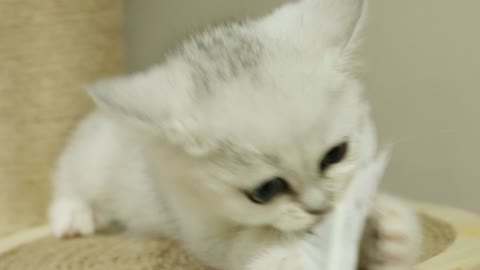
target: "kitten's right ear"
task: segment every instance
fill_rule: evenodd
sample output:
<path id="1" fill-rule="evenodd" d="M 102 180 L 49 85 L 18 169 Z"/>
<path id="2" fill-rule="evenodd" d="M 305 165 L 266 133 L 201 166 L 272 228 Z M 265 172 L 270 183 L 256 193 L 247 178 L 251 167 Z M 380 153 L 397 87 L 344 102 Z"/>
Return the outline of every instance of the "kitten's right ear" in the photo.
<path id="1" fill-rule="evenodd" d="M 165 66 L 159 66 L 146 71 L 123 77 L 101 80 L 87 88 L 88 93 L 92 98 L 98 107 L 114 116 L 133 124 L 157 131 L 162 128 L 162 125 L 181 113 L 191 101 L 190 98 L 192 90 L 192 86 L 186 72 L 173 68 Z"/>
<path id="2" fill-rule="evenodd" d="M 325 49 L 335 49 L 340 58 L 347 56 L 358 47 L 362 31 L 365 24 L 367 12 L 367 0 L 301 0 L 288 3 L 280 7 L 271 14 L 260 21 L 262 26 L 270 32 L 282 38 L 293 40 L 299 48 L 306 52 L 312 52 L 313 56 L 320 55 L 325 52 Z"/>

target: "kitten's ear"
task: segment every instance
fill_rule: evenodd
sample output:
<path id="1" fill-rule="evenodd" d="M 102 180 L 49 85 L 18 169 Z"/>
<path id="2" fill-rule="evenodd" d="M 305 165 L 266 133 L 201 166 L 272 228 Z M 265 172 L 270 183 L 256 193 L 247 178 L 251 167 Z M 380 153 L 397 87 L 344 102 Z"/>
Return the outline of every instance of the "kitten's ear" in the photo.
<path id="1" fill-rule="evenodd" d="M 367 6 L 367 0 L 303 0 L 297 2 L 285 5 L 276 10 L 273 14 L 265 18 L 262 22 L 268 31 L 273 31 L 276 35 L 283 36 L 297 42 L 298 47 L 313 53 L 317 50 L 323 50 L 333 48 L 339 53 L 347 54 L 357 47 L 358 41 L 366 20 Z"/>
<path id="2" fill-rule="evenodd" d="M 87 88 L 88 93 L 100 109 L 139 128 L 146 130 L 151 133 L 165 136 L 169 142 L 180 146 L 192 154 L 197 155 L 212 151 L 213 143 L 202 139 L 198 129 L 199 123 L 195 122 L 193 114 L 194 101 L 192 95 L 194 88 L 191 78 L 184 67 L 173 64 L 160 66 L 147 71 L 123 77 L 99 81 Z"/>
<path id="3" fill-rule="evenodd" d="M 192 85 L 187 75 L 187 71 L 183 73 L 165 65 L 131 75 L 117 78 L 101 80 L 92 85 L 87 87 L 87 91 L 98 107 L 110 113 L 131 123 L 138 124 L 148 128 L 155 129 L 159 128 L 167 119 L 179 114 L 190 100 L 190 94 L 192 91 Z"/>

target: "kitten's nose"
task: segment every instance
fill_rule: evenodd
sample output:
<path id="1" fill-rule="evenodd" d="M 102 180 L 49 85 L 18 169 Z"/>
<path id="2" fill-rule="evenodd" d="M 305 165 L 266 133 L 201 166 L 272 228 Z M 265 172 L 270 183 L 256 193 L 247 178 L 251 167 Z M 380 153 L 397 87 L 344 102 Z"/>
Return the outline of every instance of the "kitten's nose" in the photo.
<path id="1" fill-rule="evenodd" d="M 307 187 L 301 195 L 300 200 L 307 212 L 313 215 L 321 215 L 326 214 L 329 210 L 330 206 L 329 206 L 327 198 L 323 189 L 321 185 L 317 184 L 312 186 Z"/>

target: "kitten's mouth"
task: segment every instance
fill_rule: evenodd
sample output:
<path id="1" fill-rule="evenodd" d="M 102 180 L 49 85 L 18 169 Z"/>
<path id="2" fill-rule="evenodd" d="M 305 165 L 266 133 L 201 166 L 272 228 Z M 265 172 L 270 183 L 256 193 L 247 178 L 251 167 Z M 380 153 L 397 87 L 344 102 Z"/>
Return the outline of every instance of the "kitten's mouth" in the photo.
<path id="1" fill-rule="evenodd" d="M 332 207 L 329 207 L 327 208 L 315 210 L 307 210 L 308 213 L 315 216 L 316 217 L 316 221 L 314 225 L 306 232 L 309 234 L 314 234 L 312 230 L 314 229 L 317 224 L 321 223 L 325 217 L 326 216 L 330 213 L 331 213 Z"/>
<path id="2" fill-rule="evenodd" d="M 329 206 L 328 208 L 318 209 L 307 210 L 308 213 L 312 215 L 319 216 L 323 216 L 327 214 L 331 211 L 331 209 Z"/>

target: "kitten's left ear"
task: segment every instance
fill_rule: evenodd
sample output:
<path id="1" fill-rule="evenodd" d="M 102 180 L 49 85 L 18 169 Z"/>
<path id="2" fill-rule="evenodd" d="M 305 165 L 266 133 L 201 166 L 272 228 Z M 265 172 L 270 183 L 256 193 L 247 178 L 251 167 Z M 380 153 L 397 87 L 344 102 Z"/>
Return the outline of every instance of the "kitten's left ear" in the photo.
<path id="1" fill-rule="evenodd" d="M 357 11 L 353 14 L 357 14 L 353 18 L 350 28 L 346 32 L 346 39 L 343 43 L 343 47 L 342 50 L 343 54 L 348 54 L 355 50 L 358 46 L 361 40 L 361 38 L 366 22 L 368 10 L 368 0 L 358 0 L 358 4 Z"/>

